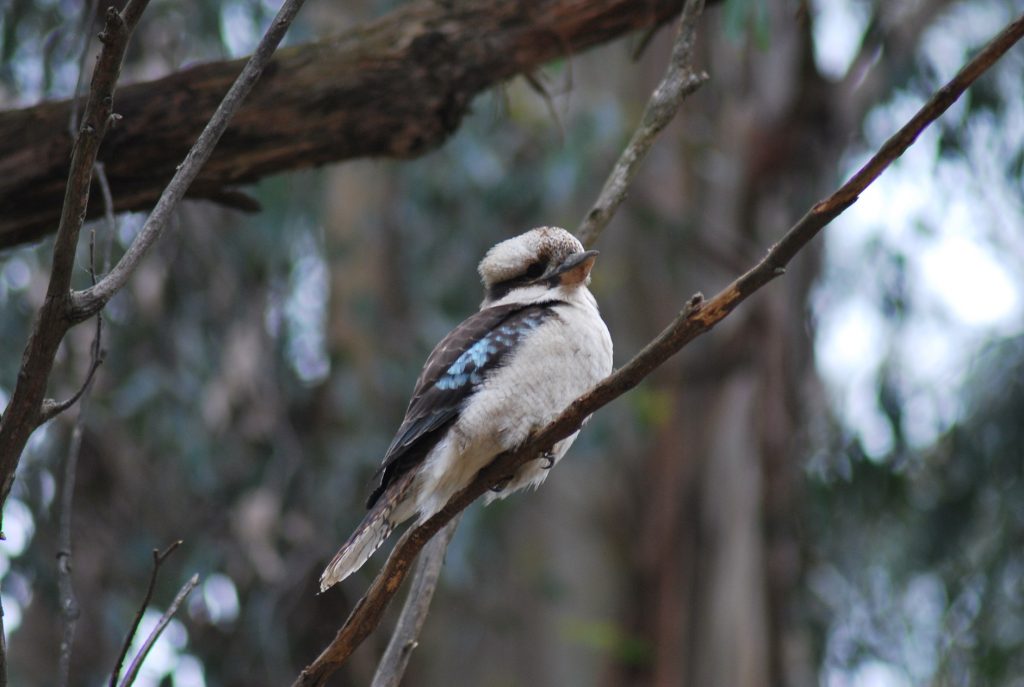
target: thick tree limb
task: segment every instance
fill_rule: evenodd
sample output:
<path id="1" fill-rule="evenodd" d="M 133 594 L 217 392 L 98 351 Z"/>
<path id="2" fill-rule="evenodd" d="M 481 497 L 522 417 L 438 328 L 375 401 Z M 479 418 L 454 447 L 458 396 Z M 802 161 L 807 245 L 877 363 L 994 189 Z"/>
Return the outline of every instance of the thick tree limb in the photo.
<path id="1" fill-rule="evenodd" d="M 331 40 L 281 50 L 267 68 L 260 83 L 232 123 L 215 153 L 189 190 L 190 198 L 232 199 L 231 188 L 274 173 L 365 156 L 415 157 L 438 146 L 454 132 L 475 95 L 518 74 L 530 73 L 546 63 L 598 45 L 636 29 L 654 26 L 677 14 L 681 0 L 534 0 L 512 3 L 499 0 L 469 0 L 455 4 L 420 0 Z M 125 118 L 105 140 L 101 153 L 120 210 L 146 210 L 153 206 L 167 182 L 242 67 L 243 59 L 197 66 L 160 79 L 119 89 L 118 111 Z M 70 100 L 0 113 L 0 249 L 35 240 L 53 230 L 70 147 L 65 134 Z"/>
<path id="2" fill-rule="evenodd" d="M 676 319 L 629 362 L 572 403 L 554 420 L 515 451 L 500 455 L 477 475 L 473 482 L 428 521 L 407 531 L 395 546 L 383 568 L 332 641 L 316 659 L 302 671 L 292 687 L 322 686 L 378 624 L 385 608 L 402 583 L 417 553 L 446 523 L 493 486 L 513 475 L 516 469 L 577 430 L 585 418 L 641 382 L 650 373 L 695 338 L 713 328 L 749 296 L 785 272 L 786 265 L 824 227 L 855 202 L 860 194 L 915 141 L 918 135 L 956 101 L 970 85 L 1024 35 L 1024 15 L 1009 25 L 939 91 L 849 180 L 834 193 L 813 206 L 755 266 L 706 302 L 700 294 L 693 296 Z"/>

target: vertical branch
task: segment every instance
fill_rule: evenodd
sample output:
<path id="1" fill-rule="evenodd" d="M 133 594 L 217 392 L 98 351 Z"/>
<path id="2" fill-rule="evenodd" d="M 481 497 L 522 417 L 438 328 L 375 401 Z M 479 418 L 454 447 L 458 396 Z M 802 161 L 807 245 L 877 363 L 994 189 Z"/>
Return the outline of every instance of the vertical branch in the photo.
<path id="1" fill-rule="evenodd" d="M 149 0 L 129 0 L 121 14 L 111 7 L 107 11 L 104 29 L 100 36 L 103 46 L 93 73 L 89 96 L 74 147 L 57 236 L 55 241 L 47 293 L 26 345 L 14 390 L 0 421 L 0 509 L 7 498 L 21 454 L 28 439 L 43 418 L 43 400 L 57 350 L 71 322 L 67 316 L 78 237 L 86 211 L 93 170 L 100 144 L 112 120 L 114 92 L 129 39 Z"/>
<path id="2" fill-rule="evenodd" d="M 413 652 L 417 645 L 417 639 L 424 623 L 437 585 L 447 549 L 461 518 L 461 514 L 454 518 L 426 545 L 419 559 L 407 597 L 393 634 L 377 668 L 371 687 L 398 687 Z"/>

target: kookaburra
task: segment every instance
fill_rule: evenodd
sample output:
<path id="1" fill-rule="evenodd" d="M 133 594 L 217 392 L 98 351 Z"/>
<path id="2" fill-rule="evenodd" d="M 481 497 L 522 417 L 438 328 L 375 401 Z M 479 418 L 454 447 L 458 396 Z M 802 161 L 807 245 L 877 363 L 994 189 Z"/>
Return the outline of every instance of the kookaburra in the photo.
<path id="1" fill-rule="evenodd" d="M 588 287 L 597 251 L 585 251 L 581 243 L 565 229 L 543 226 L 502 242 L 490 249 L 478 267 L 486 293 L 479 311 L 461 323 L 438 344 L 429 357 L 417 381 L 403 421 L 385 454 L 377 483 L 367 502 L 369 512 L 323 572 L 320 582 L 322 592 L 360 568 L 398 524 L 416 515 L 421 523 L 443 508 L 450 498 L 471 482 L 479 470 L 501 453 L 516 448 L 534 432 L 555 418 L 569 403 L 610 373 L 612 366 L 612 340 Z M 488 495 L 491 500 L 531 485 L 538 486 L 575 440 L 575 434 L 555 445 L 549 453 L 523 465 L 500 491 Z"/>

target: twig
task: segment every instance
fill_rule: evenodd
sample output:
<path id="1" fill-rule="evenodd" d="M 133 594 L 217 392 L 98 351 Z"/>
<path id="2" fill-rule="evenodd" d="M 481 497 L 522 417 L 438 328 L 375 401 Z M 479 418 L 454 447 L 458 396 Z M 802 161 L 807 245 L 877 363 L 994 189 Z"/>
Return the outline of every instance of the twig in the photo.
<path id="1" fill-rule="evenodd" d="M 255 84 L 305 0 L 286 0 L 252 55 L 169 183 L 165 188 L 139 233 L 114 268 L 95 285 L 83 291 L 77 291 L 72 294 L 69 316 L 72 322 L 79 322 L 98 312 L 125 284 L 148 249 L 164 231 L 172 212 L 204 165 L 233 116 Z"/>
<path id="2" fill-rule="evenodd" d="M 612 170 L 594 205 L 576 231 L 577 236 L 586 247 L 594 245 L 605 227 L 626 197 L 628 189 L 644 158 L 659 134 L 674 117 L 684 99 L 699 88 L 710 77 L 704 72 L 695 72 L 691 64 L 696 32 L 696 25 L 704 4 L 703 0 L 687 0 L 683 8 L 668 67 L 661 81 L 652 94 L 646 106 L 639 125 Z"/>
<path id="3" fill-rule="evenodd" d="M 171 604 L 161 617 L 132 661 L 119 687 L 128 687 L 133 684 L 136 677 L 150 650 L 182 603 L 198 584 L 200 575 L 194 574 L 178 592 Z"/>
<path id="4" fill-rule="evenodd" d="M 569 405 L 558 417 L 514 451 L 502 454 L 480 471 L 472 483 L 449 501 L 446 507 L 424 523 L 407 531 L 395 546 L 384 567 L 331 642 L 317 658 L 298 675 L 293 687 L 322 685 L 379 623 L 382 613 L 407 574 L 412 561 L 430 538 L 458 513 L 493 486 L 513 475 L 516 469 L 577 430 L 584 419 L 630 389 L 696 337 L 710 330 L 753 293 L 785 272 L 785 266 L 818 232 L 857 200 L 859 194 L 871 184 L 886 167 L 901 155 L 928 125 L 943 113 L 968 87 L 1024 35 L 1024 15 L 1006 27 L 950 81 L 926 102 L 919 112 L 879 149 L 869 162 L 835 192 L 812 207 L 755 266 L 706 302 L 699 293 L 691 298 L 677 318 L 629 362 Z"/>
<path id="5" fill-rule="evenodd" d="M 169 545 L 162 553 L 156 549 L 152 550 L 153 565 L 146 593 L 123 643 L 122 647 L 109 683 L 110 687 L 116 687 L 118 678 L 125 659 L 143 616 L 151 600 L 160 568 L 166 559 L 183 543 L 180 539 Z"/>
<path id="6" fill-rule="evenodd" d="M 461 513 L 451 520 L 439 534 L 431 539 L 420 558 L 403 608 L 390 641 L 378 665 L 371 687 L 398 687 L 413 652 L 417 645 L 417 639 L 424 623 L 437 585 L 447 549 L 458 525 Z"/>

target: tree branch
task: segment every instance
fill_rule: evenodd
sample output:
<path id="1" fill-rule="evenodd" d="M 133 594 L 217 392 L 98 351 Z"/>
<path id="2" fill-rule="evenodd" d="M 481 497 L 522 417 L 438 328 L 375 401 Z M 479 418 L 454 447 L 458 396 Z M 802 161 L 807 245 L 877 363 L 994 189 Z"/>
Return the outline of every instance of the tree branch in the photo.
<path id="1" fill-rule="evenodd" d="M 467 0 L 457 3 L 420 0 L 407 3 L 381 18 L 329 40 L 288 48 L 275 55 L 258 87 L 233 122 L 217 150 L 187 193 L 191 197 L 239 200 L 229 189 L 275 173 L 360 157 L 377 156 L 408 158 L 423 154 L 441 145 L 456 129 L 476 95 L 519 74 L 534 72 L 549 61 L 565 58 L 633 31 L 659 24 L 678 14 L 681 0 L 534 0 L 510 3 L 503 0 Z M 104 143 L 102 154 L 120 210 L 149 210 L 242 66 L 242 59 L 201 65 L 154 81 L 120 88 L 118 110 L 125 119 Z M 57 197 L 65 179 L 69 147 L 64 136 L 70 101 L 0 113 L 0 249 L 35 240 L 52 231 Z"/>
<path id="2" fill-rule="evenodd" d="M 182 544 L 181 540 L 174 541 L 162 552 L 156 549 L 152 550 L 153 565 L 146 593 L 123 643 L 109 683 L 109 687 L 117 687 L 117 682 L 123 664 L 142 618 L 152 598 L 160 568 L 166 559 Z"/>
<path id="3" fill-rule="evenodd" d="M 576 231 L 576 235 L 587 248 L 594 245 L 605 227 L 626 197 L 628 189 L 650 147 L 664 128 L 674 117 L 684 99 L 699 88 L 710 77 L 704 72 L 694 72 L 692 65 L 692 56 L 696 33 L 696 24 L 705 3 L 690 1 L 685 4 L 666 73 L 648 101 L 639 125 L 616 163 L 594 205 Z"/>
<path id="4" fill-rule="evenodd" d="M 140 669 L 152 647 L 183 602 L 199 583 L 199 574 L 194 574 L 181 588 L 168 608 L 161 617 L 132 661 L 119 687 L 130 687 L 134 682 Z"/>
<path id="5" fill-rule="evenodd" d="M 316 659 L 300 673 L 292 687 L 322 685 L 372 631 L 409 570 L 412 561 L 429 539 L 457 514 L 493 486 L 512 476 L 517 469 L 578 429 L 584 419 L 630 389 L 695 338 L 714 327 L 748 297 L 785 272 L 786 265 L 824 227 L 856 201 L 858 197 L 895 159 L 983 73 L 1024 35 L 1024 15 L 1006 27 L 946 85 L 936 92 L 908 122 L 848 181 L 827 198 L 814 205 L 755 266 L 706 302 L 699 293 L 691 298 L 677 318 L 629 362 L 569 405 L 558 417 L 514 451 L 502 454 L 480 472 L 470 485 L 450 500 L 446 507 L 424 523 L 408 530 L 395 546 L 383 568 L 332 641 Z"/>
<path id="6" fill-rule="evenodd" d="M 432 598 L 438 582 L 448 546 L 455 533 L 460 517 L 461 513 L 452 519 L 439 534 L 431 539 L 418 563 L 405 603 L 390 641 L 377 667 L 371 687 L 398 687 L 413 652 L 417 645 L 417 639 L 427 616 Z"/>
<path id="7" fill-rule="evenodd" d="M 12 397 L 0 421 L 0 508 L 6 500 L 21 453 L 44 410 L 42 401 L 57 349 L 69 327 L 97 313 L 125 283 L 148 248 L 162 232 L 173 210 L 208 157 L 231 117 L 260 75 L 304 0 L 286 0 L 260 43 L 174 176 L 138 235 L 116 266 L 95 285 L 81 292 L 70 292 L 70 285 L 78 234 L 85 216 L 91 176 L 100 140 L 112 120 L 113 90 L 129 35 L 148 0 L 130 0 L 122 14 L 108 9 L 107 27 L 101 37 L 105 45 L 98 62 L 79 137 L 76 144 L 61 223 L 54 249 L 53 265 L 47 295 L 27 344 Z"/>
<path id="8" fill-rule="evenodd" d="M 181 164 L 129 248 L 111 271 L 92 287 L 72 294 L 69 318 L 72 322 L 80 322 L 96 313 L 123 287 L 149 248 L 163 232 L 173 211 L 210 156 L 234 115 L 259 78 L 291 23 L 305 0 L 287 0 L 282 6 L 254 52 Z"/>
<path id="9" fill-rule="evenodd" d="M 120 14 L 112 8 L 107 11 L 104 30 L 99 36 L 103 45 L 94 70 L 89 94 L 72 157 L 54 250 L 47 293 L 26 345 L 14 390 L 0 421 L 0 509 L 6 500 L 21 453 L 28 438 L 38 425 L 47 384 L 58 347 L 71 323 L 66 316 L 78 237 L 86 211 L 93 170 L 100 143 L 112 119 L 114 91 L 129 38 L 149 0 L 129 0 Z"/>

